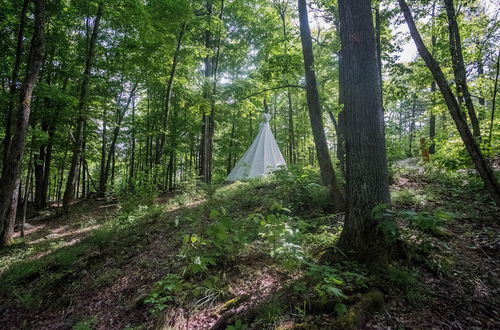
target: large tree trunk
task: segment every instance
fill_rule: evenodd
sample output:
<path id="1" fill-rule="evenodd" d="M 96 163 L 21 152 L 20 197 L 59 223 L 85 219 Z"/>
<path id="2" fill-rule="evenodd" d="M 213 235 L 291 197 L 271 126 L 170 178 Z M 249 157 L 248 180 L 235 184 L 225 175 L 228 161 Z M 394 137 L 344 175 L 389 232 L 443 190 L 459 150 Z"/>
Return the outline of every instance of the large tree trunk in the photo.
<path id="1" fill-rule="evenodd" d="M 86 117 L 85 113 L 87 105 L 87 98 L 89 82 L 94 60 L 100 21 L 103 14 L 103 2 L 100 2 L 94 24 L 93 30 L 87 51 L 80 94 L 80 98 L 78 108 L 78 119 L 75 135 L 75 140 L 73 146 L 73 155 L 71 161 L 65 190 L 63 200 L 62 212 L 68 212 L 71 203 L 73 199 L 77 176 L 77 168 L 80 161 L 84 136 L 83 136 Z"/>
<path id="2" fill-rule="evenodd" d="M 14 109 L 16 104 L 15 100 L 16 96 L 19 72 L 21 62 L 23 54 L 24 42 L 24 33 L 26 22 L 26 15 L 28 7 L 30 0 L 24 0 L 20 16 L 20 20 L 17 39 L 16 52 L 13 71 L 10 83 L 10 98 L 8 104 L 8 108 L 7 115 L 5 119 L 5 136 L 3 142 L 3 160 L 2 164 L 5 164 L 7 158 L 7 154 L 11 141 L 12 136 L 13 116 Z"/>
<path id="3" fill-rule="evenodd" d="M 375 20 L 376 42 L 376 47 L 378 67 L 378 74 L 380 87 L 382 91 L 380 94 L 382 108 L 383 110 L 383 91 L 382 62 L 382 53 L 381 32 L 381 28 L 380 5 L 380 1 L 376 1 L 375 14 Z"/>
<path id="4" fill-rule="evenodd" d="M 27 72 L 20 90 L 20 95 L 19 104 L 15 129 L 10 145 L 7 151 L 7 155 L 0 181 L 0 230 L 1 238 L 0 245 L 11 242 L 12 237 L 12 221 L 7 222 L 8 218 L 7 214 L 14 194 L 17 195 L 16 189 L 19 189 L 21 163 L 25 145 L 26 132 L 29 121 L 32 92 L 37 81 L 42 61 L 42 57 L 44 45 L 44 26 L 45 4 L 45 0 L 33 0 L 35 5 L 35 13 L 34 30 L 31 45 L 30 56 L 28 61 Z"/>
<path id="5" fill-rule="evenodd" d="M 417 47 L 419 53 L 427 65 L 440 89 L 449 111 L 455 123 L 459 133 L 474 164 L 487 189 L 491 195 L 497 206 L 500 206 L 500 186 L 490 166 L 483 155 L 477 142 L 470 130 L 466 120 L 463 115 L 458 102 L 445 77 L 439 65 L 430 53 L 424 43 L 417 29 L 409 8 L 404 0 L 398 0 L 402 11 L 404 15 L 412 37 Z"/>
<path id="6" fill-rule="evenodd" d="M 306 82 L 307 102 L 312 130 L 323 184 L 328 187 L 335 210 L 343 210 L 344 206 L 344 201 L 342 193 L 339 188 L 330 155 L 324 127 L 322 113 L 320 104 L 314 65 L 314 59 L 310 29 L 309 24 L 306 0 L 298 0 L 298 4 L 300 27 L 300 33 L 303 53 Z"/>
<path id="7" fill-rule="evenodd" d="M 383 265 L 387 262 L 388 250 L 385 238 L 379 227 L 379 220 L 373 217 L 372 212 L 375 206 L 390 203 L 382 105 L 376 50 L 376 45 L 371 8 L 371 1 L 367 0 L 359 1 L 339 0 L 340 31 L 342 48 L 342 81 L 346 131 L 346 194 L 347 208 L 344 225 L 339 244 L 346 252 L 352 252 L 356 258 L 363 262 L 375 265 Z"/>
<path id="8" fill-rule="evenodd" d="M 464 100 L 471 123 L 473 135 L 475 139 L 480 140 L 481 136 L 479 122 L 475 111 L 474 106 L 468 87 L 466 77 L 466 70 L 462 53 L 461 41 L 454 7 L 453 0 L 444 0 L 448 21 L 450 45 L 450 49 L 454 73 L 455 81 L 457 88 L 458 100 Z"/>

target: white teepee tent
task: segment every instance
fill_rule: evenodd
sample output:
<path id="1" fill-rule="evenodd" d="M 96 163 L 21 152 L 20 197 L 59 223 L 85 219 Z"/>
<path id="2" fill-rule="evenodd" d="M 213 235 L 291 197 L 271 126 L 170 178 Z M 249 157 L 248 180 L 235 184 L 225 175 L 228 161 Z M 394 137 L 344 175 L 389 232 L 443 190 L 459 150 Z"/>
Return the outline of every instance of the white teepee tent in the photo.
<path id="1" fill-rule="evenodd" d="M 235 181 L 264 176 L 269 173 L 277 169 L 281 166 L 287 166 L 273 135 L 269 123 L 272 115 L 264 114 L 263 119 L 259 127 L 259 132 L 252 144 L 235 166 L 226 179 L 226 181 Z"/>

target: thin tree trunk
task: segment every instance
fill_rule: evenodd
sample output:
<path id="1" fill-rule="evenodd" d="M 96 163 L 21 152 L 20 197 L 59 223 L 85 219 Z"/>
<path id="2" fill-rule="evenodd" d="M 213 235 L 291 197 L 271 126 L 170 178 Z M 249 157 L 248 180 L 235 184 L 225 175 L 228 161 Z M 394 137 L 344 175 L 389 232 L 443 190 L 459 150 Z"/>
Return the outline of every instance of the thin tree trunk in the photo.
<path id="1" fill-rule="evenodd" d="M 431 108 L 430 120 L 429 125 L 429 140 L 430 138 L 429 154 L 435 154 L 435 146 L 436 126 L 436 117 Z M 434 80 L 431 84 L 431 93 L 435 92 L 436 90 L 436 84 Z"/>
<path id="2" fill-rule="evenodd" d="M 408 152 L 407 156 L 411 158 L 413 149 L 412 151 L 414 137 L 415 125 L 415 119 L 416 105 L 417 97 L 415 93 L 413 96 L 411 119 L 409 125 L 410 125 L 409 130 L 410 134 L 409 135 L 409 145 Z"/>
<path id="3" fill-rule="evenodd" d="M 328 110 L 328 113 L 331 120 L 334 126 L 336 134 L 337 142 L 336 154 L 339 161 L 342 175 L 345 176 L 345 155 L 343 131 L 340 126 L 340 121 L 341 113 L 343 116 L 343 112 L 339 113 L 339 120 L 337 121 L 334 114 L 331 110 Z"/>
<path id="4" fill-rule="evenodd" d="M 102 178 L 102 187 L 103 189 L 99 192 L 103 195 L 106 191 L 107 183 L 110 172 L 111 165 L 111 161 L 115 153 L 117 140 L 120 132 L 121 124 L 126 112 L 127 111 L 134 96 L 138 83 L 135 83 L 130 93 L 129 97 L 125 106 L 121 111 L 118 109 L 117 123 L 113 131 L 113 135 L 109 149 L 107 160 L 103 177 Z"/>
<path id="5" fill-rule="evenodd" d="M 430 138 L 429 154 L 435 154 L 435 146 L 436 126 L 436 117 L 434 113 L 432 108 L 435 104 L 431 103 L 431 109 L 429 127 L 429 140 Z M 436 2 L 434 1 L 432 6 L 431 23 L 431 28 L 432 34 L 431 38 L 432 48 L 432 54 L 436 45 L 436 36 L 434 32 L 434 26 L 435 10 Z M 433 80 L 431 84 L 431 98 L 433 98 L 436 90 L 436 82 Z"/>
<path id="6" fill-rule="evenodd" d="M 39 74 L 42 61 L 44 45 L 44 30 L 45 0 L 33 0 L 35 5 L 34 22 L 34 30 L 31 45 L 30 56 L 28 61 L 27 72 L 20 90 L 20 95 L 16 126 L 11 143 L 7 151 L 7 156 L 0 182 L 0 231 L 2 239 L 0 245 L 11 242 L 13 232 L 10 232 L 12 218 L 9 219 L 7 213 L 12 202 L 12 197 L 18 194 L 15 188 L 19 189 L 21 163 L 23 154 L 25 147 L 26 132 L 29 121 L 32 92 L 38 79 Z M 17 209 L 17 203 L 12 207 Z"/>
<path id="7" fill-rule="evenodd" d="M 165 102 L 163 118 L 163 131 L 161 135 L 160 144 L 160 151 L 157 156 L 156 164 L 160 164 L 163 156 L 167 134 L 168 119 L 171 105 L 171 102 L 173 85 L 177 68 L 179 59 L 179 54 L 181 49 L 183 37 L 187 26 L 186 21 L 182 25 L 181 30 L 177 39 L 177 43 L 172 62 L 172 66 L 170 72 L 169 78 L 167 84 Z"/>
<path id="8" fill-rule="evenodd" d="M 376 49 L 376 44 L 371 7 L 371 1 L 361 1 L 339 0 L 340 31 L 342 48 L 342 80 L 346 130 L 346 192 L 347 210 L 339 244 L 346 252 L 353 252 L 356 258 L 369 264 L 383 267 L 388 262 L 388 249 L 385 237 L 379 228 L 380 220 L 373 217 L 373 209 L 378 205 L 390 203 L 388 172 L 386 154 L 383 115 Z"/>
<path id="9" fill-rule="evenodd" d="M 433 75 L 435 80 L 439 87 L 447 105 L 449 111 L 457 127 L 458 131 L 475 166 L 486 187 L 497 206 L 500 206 L 500 186 L 490 166 L 483 155 L 479 146 L 476 140 L 472 134 L 463 115 L 456 97 L 449 86 L 445 77 L 439 65 L 429 52 L 424 43 L 417 29 L 409 8 L 404 0 L 398 0 L 402 11 L 404 15 L 412 37 L 417 47 L 418 52 L 425 62 L 427 66 Z"/>
<path id="10" fill-rule="evenodd" d="M 455 8 L 454 10 L 453 0 L 444 0 L 448 21 L 450 45 L 450 49 L 454 72 L 455 82 L 457 86 L 458 101 L 464 100 L 468 115 L 471 122 L 473 135 L 475 139 L 480 140 L 481 138 L 479 122 L 475 111 L 474 106 L 468 87 L 466 77 L 466 70 L 463 59 L 460 35 L 456 19 Z"/>
<path id="11" fill-rule="evenodd" d="M 210 124 L 211 120 L 210 117 L 211 109 L 210 112 L 204 111 L 202 118 L 202 130 L 200 148 L 200 176 L 204 182 L 209 183 L 210 181 L 209 157 L 210 141 Z M 205 77 L 203 98 L 211 105 L 211 88 L 209 80 L 212 75 L 211 71 L 212 69 L 210 63 L 211 62 L 210 55 L 207 55 L 204 60 L 204 79 Z M 210 30 L 205 30 L 205 46 L 207 50 L 211 48 L 212 44 L 212 34 Z M 212 0 L 207 0 L 206 6 L 207 8 L 208 16 L 212 16 Z"/>
<path id="12" fill-rule="evenodd" d="M 28 165 L 28 171 L 26 179 L 25 190 L 23 206 L 23 213 L 22 217 L 21 230 L 20 237 L 24 237 L 25 235 L 25 225 L 26 221 L 27 209 L 29 194 L 30 189 L 31 191 L 32 181 L 32 167 L 33 151 L 31 151 L 30 154 Z"/>
<path id="13" fill-rule="evenodd" d="M 222 37 L 222 32 L 219 32 L 216 47 L 216 53 L 213 66 L 212 75 L 213 83 L 210 100 L 210 113 L 209 120 L 208 143 L 207 163 L 208 171 L 208 182 L 211 182 L 212 178 L 213 164 L 213 150 L 215 130 L 215 110 L 216 106 L 214 96 L 217 91 L 217 78 L 219 66 L 221 45 Z M 224 0 L 220 0 L 220 9 L 219 20 L 223 23 L 224 5 Z"/>
<path id="14" fill-rule="evenodd" d="M 105 181 L 106 159 L 107 137 L 107 109 L 105 106 L 103 109 L 103 124 L 102 135 L 101 152 L 100 171 L 99 188 L 99 192 L 101 192 L 105 191 L 106 182 Z"/>
<path id="15" fill-rule="evenodd" d="M 77 129 L 76 127 L 75 139 L 73 147 L 73 154 L 68 175 L 66 186 L 63 199 L 63 205 L 62 209 L 65 213 L 69 211 L 70 204 L 73 198 L 77 175 L 77 169 L 81 155 L 83 139 L 83 131 L 86 119 L 85 113 L 87 106 L 87 100 L 88 88 L 94 60 L 100 22 L 103 12 L 103 2 L 99 2 L 99 5 L 95 21 L 86 56 L 85 65 L 85 69 L 83 73 L 78 110 Z"/>
<path id="16" fill-rule="evenodd" d="M 134 190 L 134 184 L 135 168 L 134 170 L 135 163 L 135 159 L 136 139 L 135 132 L 136 128 L 135 123 L 135 99 L 132 99 L 132 113 L 131 134 L 131 157 L 130 161 L 129 182 L 129 190 L 132 191 Z"/>
<path id="17" fill-rule="evenodd" d="M 496 104 L 496 98 L 498 90 L 498 83 L 500 64 L 500 50 L 497 56 L 496 68 L 496 72 L 494 86 L 492 102 L 491 116 L 489 128 L 489 133 L 488 144 L 491 146 L 493 128 L 495 112 Z"/>
<path id="18" fill-rule="evenodd" d="M 300 27 L 300 33 L 303 53 L 306 82 L 307 102 L 312 130 L 323 184 L 329 189 L 334 209 L 339 211 L 343 209 L 345 204 L 341 190 L 339 188 L 332 162 L 330 157 L 328 145 L 325 133 L 319 96 L 314 65 L 314 59 L 311 36 L 308 17 L 306 0 L 298 0 L 298 4 Z"/>

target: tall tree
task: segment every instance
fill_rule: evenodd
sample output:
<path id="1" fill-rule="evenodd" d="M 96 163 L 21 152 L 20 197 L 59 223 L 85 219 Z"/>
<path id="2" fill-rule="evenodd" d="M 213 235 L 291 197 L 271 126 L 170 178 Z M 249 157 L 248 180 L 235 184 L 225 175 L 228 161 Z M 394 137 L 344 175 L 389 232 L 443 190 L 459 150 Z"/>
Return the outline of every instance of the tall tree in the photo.
<path id="1" fill-rule="evenodd" d="M 309 114 L 321 175 L 323 182 L 329 189 L 335 210 L 342 210 L 344 206 L 343 194 L 339 188 L 332 162 L 330 157 L 329 150 L 323 123 L 323 119 L 317 86 L 316 75 L 314 65 L 314 58 L 311 34 L 309 25 L 307 5 L 306 0 L 298 0 L 298 5 L 300 29 L 300 33 L 302 45 L 306 83 L 307 102 Z"/>
<path id="2" fill-rule="evenodd" d="M 425 62 L 428 68 L 431 72 L 439 88 L 464 144 L 478 172 L 491 196 L 497 205 L 500 206 L 500 186 L 491 167 L 485 158 L 475 138 L 472 133 L 462 112 L 457 98 L 451 89 L 443 72 L 440 66 L 428 50 L 423 41 L 418 31 L 409 7 L 405 0 L 398 0 L 408 26 L 412 37 L 417 47 L 418 52 Z"/>
<path id="3" fill-rule="evenodd" d="M 479 123 L 467 82 L 466 75 L 466 70 L 462 52 L 461 40 L 454 7 L 453 0 L 444 0 L 448 20 L 449 38 L 450 49 L 457 93 L 459 103 L 464 102 L 468 113 L 472 128 L 472 132 L 475 139 L 480 140 L 481 136 Z"/>
<path id="4" fill-rule="evenodd" d="M 19 105 L 17 111 L 17 118 L 13 135 L 7 151 L 7 155 L 6 159 L 0 180 L 0 231 L 1 237 L 0 244 L 9 243 L 12 239 L 14 223 L 12 217 L 7 224 L 7 213 L 13 194 L 15 194 L 20 181 L 20 173 L 22 157 L 24 152 L 27 127 L 28 127 L 31 107 L 31 101 L 32 93 L 38 78 L 42 61 L 44 45 L 45 0 L 33 0 L 34 4 L 34 28 L 27 68 L 26 75 L 20 89 Z"/>
<path id="5" fill-rule="evenodd" d="M 77 170 L 81 155 L 84 136 L 84 128 L 86 120 L 86 112 L 88 97 L 88 89 L 93 66 L 100 22 L 103 12 L 104 2 L 99 2 L 97 13 L 95 19 L 92 33 L 89 42 L 89 44 L 85 58 L 85 67 L 82 80 L 78 108 L 78 114 L 77 125 L 74 138 L 73 149 L 73 155 L 71 161 L 65 190 L 63 200 L 63 212 L 68 212 L 71 202 L 73 199 L 77 176 Z"/>
<path id="6" fill-rule="evenodd" d="M 383 234 L 380 230 L 378 220 L 373 218 L 372 211 L 376 206 L 390 202 L 385 144 L 383 115 L 375 35 L 370 0 L 353 1 L 339 0 L 340 31 L 342 51 L 342 76 L 344 109 L 345 113 L 346 163 L 346 195 L 347 207 L 343 231 L 338 244 L 347 251 L 352 251 L 358 259 L 368 263 L 387 262 L 388 248 Z"/>
<path id="7" fill-rule="evenodd" d="M 167 134 L 168 122 L 171 105 L 172 93 L 174 82 L 175 77 L 179 60 L 179 56 L 181 49 L 184 35 L 187 25 L 186 21 L 181 25 L 181 29 L 178 36 L 176 46 L 173 57 L 171 67 L 167 84 L 163 117 L 162 126 L 163 131 L 160 140 L 160 151 L 157 155 L 156 164 L 160 164 L 165 150 L 165 146 Z"/>

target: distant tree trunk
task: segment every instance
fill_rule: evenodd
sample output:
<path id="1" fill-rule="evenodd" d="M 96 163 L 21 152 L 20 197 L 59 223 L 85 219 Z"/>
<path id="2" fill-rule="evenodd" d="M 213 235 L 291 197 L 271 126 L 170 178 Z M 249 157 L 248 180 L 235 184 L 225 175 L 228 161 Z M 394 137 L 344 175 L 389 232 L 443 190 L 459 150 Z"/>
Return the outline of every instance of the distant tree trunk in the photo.
<path id="1" fill-rule="evenodd" d="M 233 167 L 233 153 L 235 133 L 235 125 L 236 115 L 237 114 L 233 113 L 231 125 L 230 141 L 228 159 L 226 170 L 227 171 L 227 175 L 229 175 Z"/>
<path id="2" fill-rule="evenodd" d="M 73 146 L 73 155 L 71 161 L 65 190 L 63 200 L 63 205 L 62 209 L 65 213 L 69 211 L 70 204 L 73 199 L 77 175 L 77 169 L 80 159 L 82 150 L 83 138 L 83 131 L 86 119 L 85 113 L 87 106 L 87 98 L 89 82 L 94 60 L 98 34 L 100 21 L 103 14 L 103 2 L 99 2 L 99 5 L 87 51 L 85 62 L 85 67 L 82 80 L 78 110 L 77 128 L 75 134 L 75 140 Z"/>
<path id="3" fill-rule="evenodd" d="M 435 146 L 436 126 L 436 117 L 434 113 L 432 108 L 435 104 L 431 103 L 431 109 L 429 125 L 429 140 L 430 138 L 429 154 L 435 154 Z M 432 27 L 431 28 L 432 34 L 431 38 L 432 48 L 432 53 L 436 45 L 436 36 L 434 32 L 434 23 L 435 11 L 436 1 L 433 2 L 431 17 L 432 22 L 431 23 Z M 436 82 L 433 80 L 431 84 L 431 98 L 433 98 L 436 90 Z"/>
<path id="4" fill-rule="evenodd" d="M 160 151 L 157 155 L 156 164 L 160 164 L 164 153 L 165 145 L 167 134 L 168 120 L 171 104 L 172 93 L 174 81 L 178 64 L 180 51 L 181 49 L 183 37 L 186 29 L 187 23 L 183 23 L 177 39 L 177 43 L 173 58 L 167 85 L 165 101 L 163 118 L 162 127 L 163 131 L 161 135 L 160 142 Z"/>
<path id="5" fill-rule="evenodd" d="M 199 174 L 204 182 L 209 183 L 211 179 L 210 176 L 210 162 L 209 158 L 210 156 L 209 152 L 210 148 L 210 126 L 211 118 L 210 120 L 211 108 L 209 112 L 203 109 L 202 120 L 202 127 L 200 149 L 200 169 Z M 211 93 L 210 78 L 212 75 L 211 60 L 210 55 L 207 55 L 204 60 L 204 76 L 205 80 L 203 90 L 204 88 L 203 97 L 211 105 Z M 210 30 L 205 30 L 205 46 L 208 51 L 212 46 L 212 34 Z M 207 0 L 206 6 L 209 17 L 212 15 L 212 0 Z"/>
<path id="6" fill-rule="evenodd" d="M 415 119 L 416 105 L 417 97 L 415 93 L 413 96 L 412 108 L 410 124 L 409 133 L 409 144 L 407 157 L 412 157 L 414 135 L 415 127 Z"/>
<path id="7" fill-rule="evenodd" d="M 496 104 L 496 98 L 498 90 L 498 83 L 500 64 L 500 50 L 497 56 L 496 68 L 496 72 L 494 86 L 492 102 L 491 117 L 489 128 L 489 133 L 488 144 L 491 145 L 493 128 L 495 112 Z"/>
<path id="8" fill-rule="evenodd" d="M 100 171 L 99 188 L 99 192 L 104 192 L 106 188 L 105 189 L 106 184 L 105 180 L 106 160 L 107 137 L 107 109 L 105 106 L 103 109 L 103 124 L 102 135 L 101 152 Z"/>
<path id="9" fill-rule="evenodd" d="M 295 143 L 295 133 L 293 115 L 293 105 L 291 93 L 290 89 L 287 89 L 288 111 L 288 122 L 289 144 L 289 161 L 291 164 L 295 163 L 296 158 Z"/>
<path id="10" fill-rule="evenodd" d="M 306 82 L 307 102 L 312 130 L 323 184 L 329 189 L 334 208 L 339 211 L 344 209 L 344 200 L 343 195 L 338 185 L 332 162 L 330 157 L 328 145 L 324 128 L 323 120 L 317 85 L 314 63 L 314 59 L 310 29 L 309 24 L 306 0 L 298 0 L 298 4 L 300 27 L 300 33 L 303 53 Z"/>
<path id="11" fill-rule="evenodd" d="M 135 93 L 138 83 L 135 83 L 130 93 L 126 104 L 123 109 L 118 109 L 117 120 L 116 126 L 113 131 L 113 135 L 112 137 L 105 168 L 104 174 L 102 178 L 102 190 L 99 192 L 103 194 L 106 192 L 108 178 L 110 173 L 111 165 L 111 161 L 113 160 L 115 153 L 117 141 L 120 131 L 122 122 L 125 115 L 131 103 Z"/>
<path id="12" fill-rule="evenodd" d="M 342 63 L 343 71 L 342 78 L 346 131 L 346 194 L 347 208 L 344 225 L 338 244 L 347 252 L 353 252 L 357 259 L 370 264 L 384 266 L 388 260 L 388 248 L 385 237 L 379 228 L 379 220 L 373 218 L 372 212 L 375 206 L 390 203 L 388 172 L 385 145 L 383 109 L 381 103 L 381 87 L 379 81 L 375 34 L 371 9 L 371 1 L 367 0 L 359 1 L 339 0 L 340 31 L 342 48 Z"/>
<path id="13" fill-rule="evenodd" d="M 209 119 L 208 142 L 208 155 L 207 159 L 208 177 L 208 182 L 211 182 L 212 178 L 213 164 L 213 152 L 215 129 L 215 110 L 216 106 L 214 96 L 217 91 L 218 72 L 219 68 L 221 46 L 222 36 L 222 32 L 219 33 L 216 45 L 216 54 L 213 60 L 213 69 L 211 73 L 213 82 L 210 100 L 210 114 Z M 220 9 L 219 20 L 223 23 L 224 7 L 224 0 L 220 0 Z M 175 153 L 174 155 L 174 163 L 175 161 Z"/>
<path id="14" fill-rule="evenodd" d="M 28 172 L 26 178 L 25 188 L 24 199 L 23 208 L 22 221 L 21 226 L 20 237 L 24 237 L 25 235 L 25 227 L 27 211 L 28 200 L 29 198 L 29 193 L 31 189 L 32 183 L 32 172 L 31 170 L 32 166 L 33 152 L 31 151 L 28 164 Z"/>
<path id="15" fill-rule="evenodd" d="M 136 147 L 135 120 L 135 99 L 132 99 L 132 113 L 131 134 L 131 157 L 130 161 L 129 182 L 129 190 L 132 191 L 134 190 L 134 186 L 135 166 L 135 151 Z"/>
<path id="16" fill-rule="evenodd" d="M 429 154 L 435 154 L 435 146 L 436 126 L 436 117 L 431 108 L 431 112 L 429 126 L 429 140 L 430 138 Z M 434 80 L 431 84 L 431 92 L 435 92 L 436 90 L 436 84 Z"/>
<path id="17" fill-rule="evenodd" d="M 337 121 L 334 114 L 331 110 L 328 110 L 328 113 L 331 120 L 334 126 L 336 132 L 337 144 L 336 153 L 338 161 L 339 160 L 341 171 L 343 176 L 345 176 L 345 156 L 343 131 L 340 125 L 340 118 L 342 114 L 343 116 L 343 112 L 339 112 L 339 120 Z"/>
<path id="18" fill-rule="evenodd" d="M 480 56 L 479 54 L 479 58 L 477 61 L 477 72 L 479 77 L 482 78 L 484 75 L 484 66 L 482 57 L 482 53 Z M 480 95 L 478 98 L 478 102 L 483 108 L 485 105 L 485 99 L 483 96 L 483 94 L 481 90 Z M 482 115 L 483 111 L 479 111 L 478 118 L 481 121 L 483 119 L 484 115 Z"/>
<path id="19" fill-rule="evenodd" d="M 480 140 L 481 138 L 479 122 L 475 111 L 474 106 L 468 87 L 466 77 L 466 70 L 463 58 L 460 35 L 456 19 L 455 8 L 454 10 L 453 0 L 444 0 L 448 19 L 448 23 L 450 44 L 450 50 L 452 59 L 455 81 L 457 87 L 458 101 L 464 100 L 471 123 L 473 135 L 475 139 Z"/>
<path id="20" fill-rule="evenodd" d="M 412 37 L 417 47 L 418 52 L 425 62 L 427 66 L 433 75 L 436 82 L 440 89 L 449 111 L 455 123 L 459 133 L 474 164 L 487 189 L 498 207 L 500 205 L 500 187 L 493 171 L 483 155 L 479 146 L 476 140 L 472 134 L 463 115 L 458 102 L 445 77 L 439 65 L 427 49 L 417 29 L 409 8 L 404 0 L 398 0 L 402 11 L 404 15 Z"/>
<path id="21" fill-rule="evenodd" d="M 7 155 L 0 181 L 0 230 L 1 238 L 0 245 L 6 244 L 12 242 L 13 224 L 14 218 L 8 217 L 9 206 L 14 202 L 15 206 L 13 209 L 17 209 L 17 201 L 13 201 L 12 198 L 18 195 L 20 176 L 21 163 L 25 145 L 26 132 L 29 121 L 32 92 L 37 81 L 42 61 L 44 45 L 44 30 L 45 0 L 33 0 L 35 5 L 34 18 L 34 30 L 31 42 L 31 48 L 27 68 L 26 75 L 20 90 L 20 94 L 16 125 L 11 142 L 7 151 Z"/>

